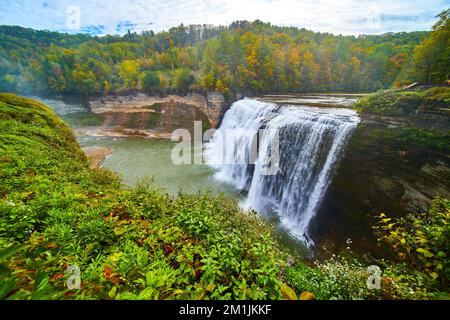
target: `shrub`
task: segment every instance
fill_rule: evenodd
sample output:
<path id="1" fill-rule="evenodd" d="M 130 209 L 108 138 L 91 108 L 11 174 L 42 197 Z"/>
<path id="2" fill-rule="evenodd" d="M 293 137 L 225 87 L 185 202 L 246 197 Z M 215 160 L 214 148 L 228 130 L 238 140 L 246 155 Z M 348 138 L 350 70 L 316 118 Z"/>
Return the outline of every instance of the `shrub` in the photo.
<path id="1" fill-rule="evenodd" d="M 304 291 L 310 292 L 316 295 L 318 299 L 345 300 L 352 300 L 373 298 L 375 293 L 373 290 L 369 290 L 366 283 L 369 275 L 365 266 L 356 260 L 334 255 L 331 258 L 321 263 L 316 261 L 314 267 L 310 267 L 302 264 L 286 269 L 286 279 L 296 290 L 299 295 Z"/>
<path id="2" fill-rule="evenodd" d="M 432 279 L 440 282 L 442 288 L 448 288 L 450 277 L 450 260 L 448 256 L 450 249 L 450 201 L 436 197 L 428 211 L 408 215 L 405 217 L 394 220 L 381 213 L 377 225 L 374 227 L 379 236 L 379 241 L 384 243 L 397 254 L 397 258 L 401 261 L 405 261 L 414 268 L 425 271 Z"/>

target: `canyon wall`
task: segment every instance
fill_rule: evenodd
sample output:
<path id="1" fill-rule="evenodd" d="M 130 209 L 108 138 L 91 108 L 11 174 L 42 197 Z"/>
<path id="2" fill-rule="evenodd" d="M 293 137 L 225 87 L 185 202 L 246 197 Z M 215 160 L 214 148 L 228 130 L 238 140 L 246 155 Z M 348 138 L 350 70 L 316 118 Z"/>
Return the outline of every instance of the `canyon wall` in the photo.
<path id="1" fill-rule="evenodd" d="M 126 114 L 135 113 L 140 115 L 145 123 L 146 118 L 160 118 L 159 122 L 148 124 L 151 125 L 164 126 L 168 124 L 170 128 L 182 124 L 187 120 L 208 120 L 209 126 L 216 127 L 226 106 L 225 100 L 221 94 L 211 92 L 205 96 L 198 94 L 189 94 L 185 96 L 170 95 L 162 97 L 156 96 L 150 96 L 143 94 L 120 96 L 116 96 L 112 95 L 93 99 L 89 101 L 90 110 L 94 113 L 107 115 L 106 125 L 113 123 L 112 114 Z M 125 124 L 119 120 L 118 125 Z"/>
<path id="2" fill-rule="evenodd" d="M 450 197 L 450 156 L 448 148 L 448 134 L 450 117 L 448 108 L 418 109 L 413 115 L 391 117 L 376 115 L 360 114 L 362 120 L 348 144 L 346 151 L 317 215 L 312 232 L 313 236 L 332 246 L 336 242 L 344 243 L 347 234 L 360 234 L 362 241 L 356 245 L 366 249 L 374 244 L 374 236 L 371 228 L 377 215 L 382 212 L 394 217 L 403 215 L 407 213 L 426 210 L 435 196 Z"/>
<path id="3" fill-rule="evenodd" d="M 450 160 L 447 142 L 437 139 L 434 133 L 448 133 L 450 126 L 449 108 L 433 108 L 421 107 L 409 115 L 390 116 L 364 113 L 360 114 L 361 122 L 355 130 L 347 145 L 317 214 L 310 223 L 311 228 L 309 232 L 312 238 L 329 247 L 336 245 L 342 246 L 349 234 L 358 235 L 358 243 L 352 246 L 364 249 L 374 249 L 375 237 L 371 228 L 377 215 L 382 212 L 392 216 L 399 216 L 419 210 L 426 210 L 433 198 L 438 195 L 449 198 Z M 207 127 L 216 127 L 227 107 L 222 95 L 209 92 L 206 96 L 191 94 L 184 97 L 176 96 L 157 97 L 140 94 L 129 96 L 108 96 L 91 100 L 89 106 L 92 112 L 103 117 L 103 128 L 108 128 L 117 133 L 119 129 L 126 135 L 136 134 L 151 137 L 169 138 L 172 131 L 177 128 L 192 129 L 193 120 L 203 121 L 203 130 Z"/>

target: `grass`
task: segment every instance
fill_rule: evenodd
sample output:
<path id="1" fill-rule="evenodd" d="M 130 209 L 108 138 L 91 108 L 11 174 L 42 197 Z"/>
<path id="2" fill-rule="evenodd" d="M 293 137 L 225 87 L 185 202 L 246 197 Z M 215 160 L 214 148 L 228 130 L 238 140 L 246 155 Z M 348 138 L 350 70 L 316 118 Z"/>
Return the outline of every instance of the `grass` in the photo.
<path id="1" fill-rule="evenodd" d="M 358 100 L 354 107 L 362 113 L 383 115 L 392 116 L 414 116 L 417 112 L 430 111 L 434 111 L 440 108 L 449 108 L 450 104 L 450 88 L 446 87 L 436 87 L 421 91 L 381 91 L 364 97 Z"/>

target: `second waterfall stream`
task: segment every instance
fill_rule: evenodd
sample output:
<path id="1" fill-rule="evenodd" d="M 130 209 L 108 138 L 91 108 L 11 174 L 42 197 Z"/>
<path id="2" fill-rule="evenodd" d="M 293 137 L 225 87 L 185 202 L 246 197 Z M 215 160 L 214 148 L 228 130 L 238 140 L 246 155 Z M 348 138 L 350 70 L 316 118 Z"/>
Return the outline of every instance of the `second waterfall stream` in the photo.
<path id="1" fill-rule="evenodd" d="M 300 106 L 287 106 L 250 99 L 244 99 L 234 103 L 225 114 L 221 125 L 206 147 L 207 163 L 217 170 L 215 177 L 232 184 L 237 188 L 249 192 L 243 205 L 244 209 L 252 209 L 260 213 L 274 212 L 278 215 L 282 225 L 292 236 L 301 240 L 307 245 L 311 245 L 312 241 L 308 235 L 308 227 L 322 200 L 347 142 L 359 122 L 359 118 L 354 110 L 339 108 L 324 108 Z M 271 156 L 277 156 L 277 170 L 269 174 L 263 170 Z M 257 146 L 256 161 L 252 161 L 252 146 Z"/>

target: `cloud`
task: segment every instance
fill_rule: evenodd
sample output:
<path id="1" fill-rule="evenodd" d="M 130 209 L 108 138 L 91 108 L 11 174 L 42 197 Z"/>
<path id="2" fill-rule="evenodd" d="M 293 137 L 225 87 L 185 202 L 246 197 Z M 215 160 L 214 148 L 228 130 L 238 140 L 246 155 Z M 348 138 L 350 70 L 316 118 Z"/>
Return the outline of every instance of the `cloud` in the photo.
<path id="1" fill-rule="evenodd" d="M 80 9 L 80 32 L 100 34 L 111 33 L 122 33 L 128 30 L 138 31 L 147 30 L 161 31 L 180 24 L 202 24 L 227 25 L 236 20 L 260 20 L 278 25 L 304 27 L 311 30 L 339 34 L 378 34 L 391 31 L 429 30 L 436 20 L 435 16 L 450 5 L 450 0 L 377 0 L 373 1 L 363 0 L 350 0 L 346 1 L 332 0 L 181 0 L 131 0 L 127 1 L 111 0 L 1 0 L 0 5 L 0 24 L 17 25 L 28 27 L 61 31 L 69 31 L 67 24 L 68 14 L 66 8 L 77 5 Z"/>

